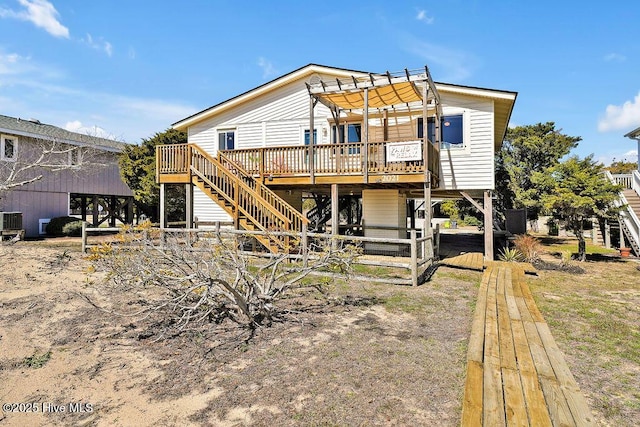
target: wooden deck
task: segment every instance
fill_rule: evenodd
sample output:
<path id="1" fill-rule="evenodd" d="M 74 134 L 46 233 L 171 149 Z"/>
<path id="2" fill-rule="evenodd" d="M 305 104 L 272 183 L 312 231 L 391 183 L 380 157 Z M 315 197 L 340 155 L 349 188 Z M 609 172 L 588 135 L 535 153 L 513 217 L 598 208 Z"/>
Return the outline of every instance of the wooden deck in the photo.
<path id="1" fill-rule="evenodd" d="M 387 152 L 395 144 L 389 141 L 379 142 L 351 143 L 264 147 L 252 149 L 238 149 L 221 151 L 225 156 L 252 176 L 264 180 L 267 185 L 272 186 L 282 185 L 286 186 L 342 184 L 354 184 L 388 186 L 414 184 L 418 189 L 425 181 L 425 160 L 397 161 L 390 161 Z M 195 144 L 174 144 L 156 146 L 156 180 L 160 183 L 191 183 L 190 169 L 193 163 L 193 149 L 200 150 Z M 431 187 L 437 187 L 440 161 L 440 151 L 434 144 L 427 142 L 427 160 L 431 176 Z M 412 143 L 423 144 L 419 139 Z"/>
<path id="2" fill-rule="evenodd" d="M 533 299 L 525 279 L 524 270 L 516 264 L 492 262 L 487 265 L 482 279 L 474 317 L 468 351 L 467 372 L 461 426 L 586 426 L 595 425 L 592 415 L 581 392 Z"/>

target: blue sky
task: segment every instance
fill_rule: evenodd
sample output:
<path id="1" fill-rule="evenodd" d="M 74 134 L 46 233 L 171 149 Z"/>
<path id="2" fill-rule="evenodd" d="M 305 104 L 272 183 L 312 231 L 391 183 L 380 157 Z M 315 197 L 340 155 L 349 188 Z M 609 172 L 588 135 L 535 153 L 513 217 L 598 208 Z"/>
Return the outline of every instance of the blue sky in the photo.
<path id="1" fill-rule="evenodd" d="M 0 0 L 0 114 L 35 119 L 71 130 L 111 136 L 134 144 L 169 127 L 172 123 L 311 62 L 331 66 L 375 72 L 420 68 L 427 64 L 436 81 L 519 92 L 510 125 L 552 121 L 567 134 L 584 138 L 575 153 L 583 157 L 592 153 L 605 164 L 613 159 L 637 160 L 637 143 L 622 136 L 640 125 L 640 1 L 622 0 L 613 2 L 540 0 L 523 2 L 455 0 L 423 1 L 304 2 L 300 1 L 255 2 L 188 0 L 182 2 L 110 0 Z"/>

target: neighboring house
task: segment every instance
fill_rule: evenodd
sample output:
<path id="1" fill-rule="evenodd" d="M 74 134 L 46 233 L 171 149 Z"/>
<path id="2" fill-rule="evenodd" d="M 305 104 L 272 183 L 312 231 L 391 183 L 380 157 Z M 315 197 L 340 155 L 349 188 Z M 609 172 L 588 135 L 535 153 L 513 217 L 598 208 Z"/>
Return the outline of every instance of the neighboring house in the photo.
<path id="1" fill-rule="evenodd" d="M 16 174 L 15 181 L 34 181 L 21 186 L 11 188 L 0 195 L 0 210 L 4 212 L 22 212 L 22 225 L 27 237 L 36 237 L 45 234 L 46 225 L 51 218 L 70 215 L 84 219 L 97 226 L 102 223 L 130 222 L 132 218 L 133 200 L 131 191 L 120 177 L 117 157 L 126 144 L 108 139 L 95 137 L 72 132 L 31 119 L 28 120 L 0 115 L 0 180 L 5 181 L 8 175 L 37 160 L 44 151 L 53 149 L 56 153 L 46 155 L 46 167 L 36 167 Z"/>
<path id="2" fill-rule="evenodd" d="M 640 173 L 640 127 L 624 135 L 625 137 L 636 140 L 637 142 L 637 169 Z"/>
<path id="3" fill-rule="evenodd" d="M 492 192 L 495 187 L 494 155 L 500 149 L 517 94 L 513 92 L 433 82 L 427 68 L 393 74 L 378 74 L 310 64 L 263 85 L 179 121 L 172 127 L 189 132 L 186 146 L 164 146 L 158 148 L 158 180 L 161 184 L 184 183 L 194 192 L 188 202 L 188 222 L 195 216 L 201 221 L 234 221 L 238 228 L 257 229 L 284 228 L 298 231 L 310 219 L 311 223 L 331 220 L 333 234 L 339 231 L 338 217 L 344 200 L 359 199 L 362 215 L 347 220 L 365 225 L 364 236 L 405 238 L 408 223 L 415 224 L 415 208 L 425 199 L 431 207 L 431 198 L 466 197 L 485 214 L 486 256 L 493 257 Z M 313 194 L 319 206 L 305 217 L 301 217 L 303 198 Z M 423 223 L 430 225 L 431 211 Z M 246 197 L 252 201 L 243 205 Z"/>

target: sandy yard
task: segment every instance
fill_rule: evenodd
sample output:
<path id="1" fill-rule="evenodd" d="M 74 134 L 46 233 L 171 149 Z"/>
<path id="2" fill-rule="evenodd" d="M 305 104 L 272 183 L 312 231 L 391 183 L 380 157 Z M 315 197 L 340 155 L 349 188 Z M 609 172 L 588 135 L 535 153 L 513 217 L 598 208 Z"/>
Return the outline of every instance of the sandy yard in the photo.
<path id="1" fill-rule="evenodd" d="M 354 281 L 332 285 L 330 297 L 314 291 L 301 291 L 284 301 L 298 313 L 286 321 L 260 330 L 252 337 L 232 323 L 223 323 L 169 338 L 155 341 L 154 325 L 132 318 L 113 314 L 113 310 L 125 313 L 134 296 L 110 294 L 101 284 L 102 274 L 88 274 L 90 264 L 75 247 L 48 247 L 38 242 L 22 242 L 11 246 L 0 246 L 0 262 L 3 272 L 0 282 L 0 402 L 10 405 L 0 414 L 0 426 L 90 425 L 100 426 L 203 425 L 207 426 L 282 425 L 455 425 L 459 423 L 467 344 L 474 301 L 481 275 L 442 268 L 430 286 L 416 288 Z"/>

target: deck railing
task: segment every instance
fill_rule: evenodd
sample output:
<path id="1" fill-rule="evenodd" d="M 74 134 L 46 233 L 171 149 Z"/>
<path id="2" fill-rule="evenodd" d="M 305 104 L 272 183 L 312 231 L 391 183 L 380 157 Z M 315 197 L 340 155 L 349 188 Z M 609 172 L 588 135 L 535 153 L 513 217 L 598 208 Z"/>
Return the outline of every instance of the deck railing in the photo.
<path id="1" fill-rule="evenodd" d="M 365 143 L 324 144 L 311 146 L 284 146 L 247 149 L 227 150 L 223 152 L 227 157 L 243 167 L 249 174 L 265 176 L 310 175 L 358 175 L 363 174 L 365 170 L 369 173 L 417 174 L 424 173 L 424 165 L 422 160 L 390 162 L 386 159 L 386 147 L 389 142 L 370 142 L 365 157 Z M 439 150 L 430 142 L 428 146 L 429 166 L 431 172 L 437 175 L 439 170 L 440 155 Z M 368 163 L 365 167 L 365 158 Z"/>
<path id="2" fill-rule="evenodd" d="M 157 146 L 156 151 L 157 169 L 157 173 L 162 174 L 181 174 L 188 173 L 190 165 L 190 149 L 188 144 L 173 144 L 169 145 L 165 145 Z"/>
<path id="3" fill-rule="evenodd" d="M 631 189 L 632 187 L 633 175 L 631 174 L 611 174 L 612 177 L 614 182 L 618 185 L 622 185 L 625 189 Z"/>

